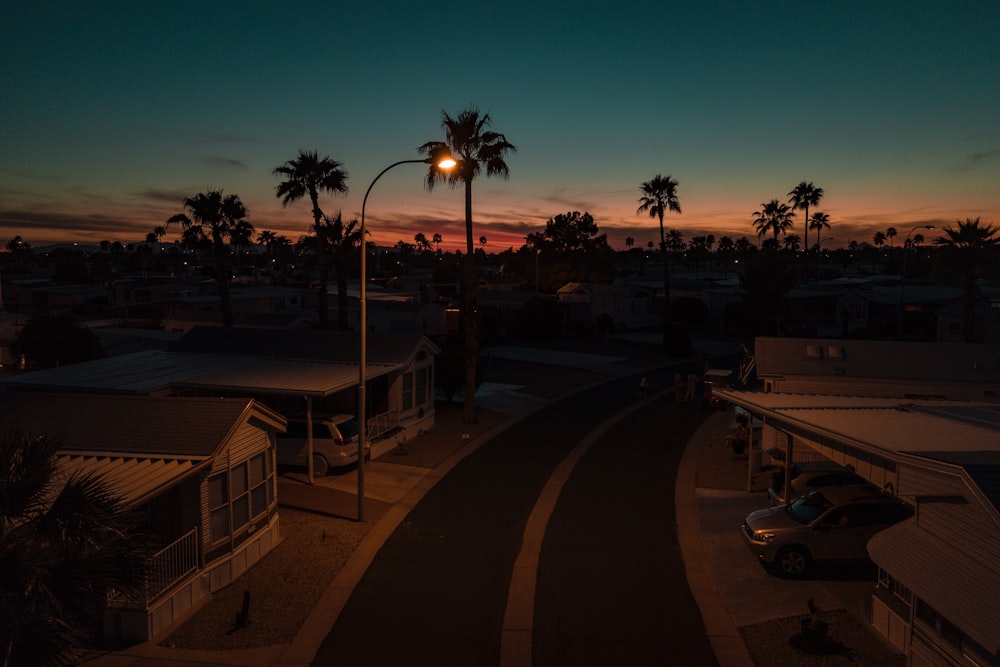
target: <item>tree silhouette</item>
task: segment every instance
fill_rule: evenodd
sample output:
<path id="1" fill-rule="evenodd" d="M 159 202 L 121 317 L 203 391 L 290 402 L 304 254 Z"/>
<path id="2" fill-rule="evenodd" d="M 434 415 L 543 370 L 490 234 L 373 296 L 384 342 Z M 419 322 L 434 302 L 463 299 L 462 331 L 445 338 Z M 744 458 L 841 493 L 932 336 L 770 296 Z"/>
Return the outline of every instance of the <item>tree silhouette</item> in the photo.
<path id="1" fill-rule="evenodd" d="M 661 255 L 663 268 L 663 308 L 664 312 L 663 331 L 663 344 L 665 349 L 669 351 L 672 345 L 670 306 L 670 278 L 667 242 L 664 227 L 664 217 L 667 212 L 672 211 L 680 214 L 681 210 L 677 193 L 678 182 L 669 175 L 665 176 L 658 174 L 651 179 L 639 185 L 641 194 L 636 214 L 648 212 L 649 216 L 657 218 L 659 222 Z"/>
<path id="2" fill-rule="evenodd" d="M 830 229 L 829 218 L 828 214 L 818 211 L 813 213 L 809 221 L 809 228 L 816 230 L 816 245 L 818 251 L 821 245 L 821 238 L 824 229 Z"/>
<path id="3" fill-rule="evenodd" d="M 182 225 L 186 239 L 200 246 L 207 245 L 212 252 L 214 277 L 219 295 L 223 326 L 230 327 L 234 324 L 230 295 L 232 276 L 228 243 L 245 236 L 252 236 L 253 226 L 245 220 L 248 212 L 236 194 L 224 195 L 220 189 L 205 193 L 200 193 L 184 200 L 184 206 L 190 215 L 184 213 L 176 214 L 167 220 L 167 225 L 178 223 Z"/>
<path id="4" fill-rule="evenodd" d="M 465 330 L 466 378 L 463 421 L 471 424 L 477 422 L 475 394 L 479 352 L 479 323 L 476 305 L 472 204 L 472 183 L 480 174 L 507 179 L 510 175 L 505 159 L 508 154 L 516 152 L 516 148 L 503 134 L 490 130 L 492 120 L 488 113 L 481 114 L 478 108 L 472 107 L 460 112 L 456 118 L 442 111 L 442 128 L 445 133 L 445 141 L 430 141 L 419 147 L 418 152 L 433 157 L 447 151 L 458 163 L 446 174 L 435 164 L 430 166 L 425 181 L 426 187 L 430 190 L 444 181 L 453 187 L 464 185 L 466 241 L 466 249 L 462 285 L 462 307 Z"/>
<path id="5" fill-rule="evenodd" d="M 327 156 L 320 157 L 317 151 L 308 151 L 300 150 L 298 156 L 273 170 L 273 175 L 286 178 L 276 187 L 275 196 L 282 200 L 282 205 L 286 206 L 308 195 L 312 208 L 314 233 L 323 226 L 323 213 L 319 205 L 319 193 L 344 194 L 348 193 L 347 179 L 348 175 L 341 163 Z M 329 305 L 326 280 L 321 276 L 318 292 L 319 318 L 319 325 L 322 330 L 329 327 Z M 325 243 L 318 243 L 317 250 L 320 254 L 320 267 L 329 265 L 331 258 L 321 255 L 329 249 Z"/>
<path id="6" fill-rule="evenodd" d="M 789 202 L 793 204 L 793 210 L 801 209 L 804 210 L 805 227 L 804 242 L 805 247 L 808 248 L 808 232 L 810 219 L 809 210 L 809 206 L 817 206 L 824 193 L 823 189 L 814 186 L 812 182 L 801 181 L 793 190 L 788 193 L 790 197 Z"/>
<path id="7" fill-rule="evenodd" d="M 950 270 L 961 274 L 963 278 L 963 319 L 964 337 L 967 342 L 975 342 L 975 306 L 977 295 L 977 279 L 981 273 L 991 267 L 995 267 L 1000 258 L 1000 227 L 993 225 L 983 225 L 978 217 L 974 220 L 968 218 L 964 221 L 958 221 L 955 227 L 947 227 L 943 229 L 944 236 L 934 239 L 934 244 L 942 248 L 944 254 L 945 270 Z"/>
<path id="8" fill-rule="evenodd" d="M 897 235 L 897 230 L 893 227 L 889 227 L 886 231 L 885 235 L 887 240 L 888 240 L 891 248 L 893 247 L 893 240 Z"/>
<path id="9" fill-rule="evenodd" d="M 311 234 L 300 240 L 300 247 L 315 256 L 320 284 L 325 292 L 328 287 L 331 273 L 335 273 L 338 290 L 338 311 L 337 326 L 340 331 L 349 330 L 348 313 L 349 301 L 347 291 L 348 278 L 358 259 L 360 244 L 360 227 L 358 221 L 353 219 L 345 224 L 339 211 L 334 217 L 330 218 L 324 214 L 321 223 L 310 228 Z"/>
<path id="10" fill-rule="evenodd" d="M 794 214 L 789 206 L 773 198 L 770 202 L 762 203 L 761 210 L 754 213 L 754 225 L 759 237 L 763 237 L 766 233 L 771 232 L 775 241 L 777 241 L 779 234 L 785 234 L 792 225 Z"/>
<path id="11" fill-rule="evenodd" d="M 0 510 L 0 619 L 0 652 L 5 667 L 76 664 L 70 650 L 99 638 L 108 595 L 113 589 L 128 594 L 142 585 L 142 565 L 149 552 L 139 530 L 140 516 L 128 511 L 106 482 L 93 475 L 60 476 L 55 456 L 62 443 L 61 438 L 23 433 L 10 414 L 0 418 L 0 479 L 4 480 Z"/>

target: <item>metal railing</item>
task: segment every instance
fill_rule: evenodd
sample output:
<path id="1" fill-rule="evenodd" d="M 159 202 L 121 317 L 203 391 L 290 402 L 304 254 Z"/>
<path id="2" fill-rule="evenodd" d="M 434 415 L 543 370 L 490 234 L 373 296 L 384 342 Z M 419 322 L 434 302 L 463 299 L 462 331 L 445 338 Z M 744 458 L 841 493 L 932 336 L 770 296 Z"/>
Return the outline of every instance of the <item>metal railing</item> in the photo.
<path id="1" fill-rule="evenodd" d="M 199 562 L 197 528 L 190 531 L 146 560 L 144 564 L 144 584 L 142 589 L 128 594 L 115 590 L 110 591 L 108 597 L 108 606 L 147 609 L 162 595 L 176 583 L 191 573 L 197 570 Z"/>
<path id="2" fill-rule="evenodd" d="M 367 432 L 369 440 L 374 440 L 399 426 L 399 413 L 398 409 L 393 409 L 375 416 L 367 421 Z"/>

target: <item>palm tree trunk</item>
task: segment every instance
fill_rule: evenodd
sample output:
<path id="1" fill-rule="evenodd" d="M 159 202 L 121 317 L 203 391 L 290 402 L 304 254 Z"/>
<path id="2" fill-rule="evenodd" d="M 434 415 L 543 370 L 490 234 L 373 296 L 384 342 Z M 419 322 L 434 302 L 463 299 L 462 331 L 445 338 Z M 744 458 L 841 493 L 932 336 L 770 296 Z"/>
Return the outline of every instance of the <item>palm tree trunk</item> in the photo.
<path id="1" fill-rule="evenodd" d="M 663 214 L 661 210 L 659 217 L 661 240 L 661 252 L 663 268 L 663 283 L 664 303 L 663 310 L 664 314 L 663 331 L 663 344 L 664 350 L 668 350 L 671 346 L 670 321 L 670 292 L 669 261 L 663 223 Z"/>
<path id="2" fill-rule="evenodd" d="M 809 207 L 807 202 L 805 209 L 804 233 L 803 237 L 804 249 L 807 256 L 810 248 L 808 242 L 809 218 Z M 817 229 L 817 235 L 819 232 Z"/>
<path id="3" fill-rule="evenodd" d="M 346 262 L 341 258 L 337 261 L 336 268 L 336 279 L 338 290 L 338 329 L 341 331 L 349 331 L 348 312 L 349 301 L 347 291 L 348 278 L 347 271 L 341 267 L 346 267 Z"/>
<path id="4" fill-rule="evenodd" d="M 329 301 L 328 297 L 329 269 L 325 266 L 325 262 L 322 262 L 319 269 L 318 292 L 319 328 L 326 331 L 329 327 Z"/>
<path id="5" fill-rule="evenodd" d="M 220 301 L 220 309 L 222 317 L 223 327 L 233 327 L 234 321 L 231 304 L 230 285 L 230 273 L 227 260 L 228 254 L 224 241 L 218 234 L 213 233 L 213 247 L 215 279 Z"/>
<path id="6" fill-rule="evenodd" d="M 479 351 L 479 325 L 475 294 L 475 272 L 473 248 L 472 213 L 472 194 L 471 177 L 465 180 L 465 201 L 467 250 L 463 275 L 463 293 L 462 297 L 464 313 L 465 334 L 466 370 L 463 422 L 467 424 L 477 424 L 477 415 L 475 394 L 477 386 L 476 382 Z"/>

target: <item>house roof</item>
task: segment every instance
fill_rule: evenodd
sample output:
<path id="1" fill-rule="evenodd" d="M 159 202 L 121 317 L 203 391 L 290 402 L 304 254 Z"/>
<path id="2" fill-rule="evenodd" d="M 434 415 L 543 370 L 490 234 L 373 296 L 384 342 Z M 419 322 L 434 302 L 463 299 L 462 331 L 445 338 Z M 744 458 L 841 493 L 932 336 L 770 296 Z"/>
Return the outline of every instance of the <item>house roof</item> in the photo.
<path id="1" fill-rule="evenodd" d="M 856 378 L 899 379 L 903 384 L 908 379 L 946 382 L 985 383 L 1000 384 L 1000 345 L 935 342 L 909 342 L 831 339 L 803 339 L 760 337 L 754 342 L 758 377 L 779 376 L 829 376 L 834 373 Z"/>
<path id="2" fill-rule="evenodd" d="M 356 386 L 359 378 L 359 348 L 357 335 L 328 332 L 199 327 L 184 336 L 167 351 L 147 351 L 13 376 L 0 376 L 0 384 L 21 389 L 76 391 L 128 394 L 152 394 L 180 388 L 327 396 Z M 440 350 L 428 339 L 418 334 L 391 334 L 370 337 L 366 362 L 367 378 L 379 377 L 409 364 L 422 348 L 434 354 Z"/>
<path id="3" fill-rule="evenodd" d="M 284 430 L 284 418 L 251 399 L 239 399 L 53 394 L 0 392 L 0 423 L 17 425 L 28 434 L 59 436 L 63 439 L 58 455 L 58 471 L 65 478 L 73 474 L 92 473 L 105 478 L 129 506 L 140 504 L 192 474 L 213 458 L 237 429 L 251 418 L 263 429 L 279 431 Z"/>
<path id="4" fill-rule="evenodd" d="M 340 332 L 311 329 L 307 330 L 282 330 L 242 327 L 195 327 L 171 346 L 171 350 L 181 352 L 265 356 L 276 358 L 358 363 L 360 348 L 358 334 L 351 332 Z M 389 334 L 369 334 L 367 341 L 367 362 L 372 363 L 408 363 L 421 344 L 426 345 L 435 353 L 441 351 L 422 335 L 415 333 L 393 333 Z"/>
<path id="5" fill-rule="evenodd" d="M 993 655 L 1000 651 L 1000 624 L 996 623 L 1000 615 L 1000 573 L 996 561 L 984 562 L 972 558 L 958 549 L 917 526 L 914 518 L 875 534 L 868 544 L 868 550 L 874 562 L 892 573 L 893 577 L 912 590 L 919 591 L 919 596 L 943 616 L 956 625 Z"/>

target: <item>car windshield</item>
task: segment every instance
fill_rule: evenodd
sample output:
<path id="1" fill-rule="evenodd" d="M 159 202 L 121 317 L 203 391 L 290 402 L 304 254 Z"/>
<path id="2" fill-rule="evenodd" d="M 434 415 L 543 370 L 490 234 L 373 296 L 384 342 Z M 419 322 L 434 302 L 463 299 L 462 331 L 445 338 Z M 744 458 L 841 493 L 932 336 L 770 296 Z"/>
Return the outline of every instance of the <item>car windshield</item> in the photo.
<path id="1" fill-rule="evenodd" d="M 831 503 L 821 494 L 817 492 L 812 492 L 798 499 L 786 506 L 788 514 L 797 522 L 805 525 L 811 523 L 831 507 Z"/>

